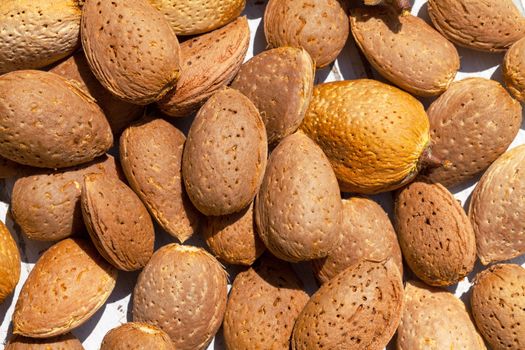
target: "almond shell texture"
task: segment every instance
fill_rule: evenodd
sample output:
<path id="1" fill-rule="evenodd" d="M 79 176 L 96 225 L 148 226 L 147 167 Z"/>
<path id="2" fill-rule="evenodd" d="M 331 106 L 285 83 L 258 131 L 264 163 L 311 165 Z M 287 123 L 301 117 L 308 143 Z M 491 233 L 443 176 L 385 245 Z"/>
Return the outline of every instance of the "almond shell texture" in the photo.
<path id="1" fill-rule="evenodd" d="M 163 331 L 157 327 L 144 323 L 130 322 L 124 324 L 109 331 L 102 340 L 100 350 L 148 350 L 152 349 L 159 350 L 176 350 L 169 336 Z"/>
<path id="2" fill-rule="evenodd" d="M 0 131 L 0 156 L 24 165 L 46 168 L 63 168 L 86 163 L 105 153 L 113 145 L 113 138 L 110 127 L 103 112 L 93 99 L 80 89 L 62 77 L 53 73 L 31 70 L 19 70 L 0 76 Z"/>
<path id="3" fill-rule="evenodd" d="M 134 290 L 133 301 L 133 322 L 145 322 L 161 329 L 169 335 L 177 350 L 197 350 L 206 349 L 222 323 L 227 301 L 227 276 L 224 269 L 217 260 L 203 249 L 194 247 L 175 244 L 170 244 L 156 251 L 148 264 L 140 274 Z"/>
<path id="4" fill-rule="evenodd" d="M 320 148 L 302 132 L 298 132 L 283 139 L 271 154 L 263 181 L 257 197 L 255 207 L 257 228 L 260 237 L 272 254 L 283 260 L 294 262 L 309 260 L 325 257 L 340 241 L 339 231 L 342 219 L 342 204 L 337 180 L 328 160 Z"/>
<path id="5" fill-rule="evenodd" d="M 0 304 L 13 292 L 20 278 L 21 266 L 21 260 L 19 251 L 17 245 L 10 232 L 7 228 L 4 223 L 0 221 Z"/>
<path id="6" fill-rule="evenodd" d="M 525 102 L 525 38 L 522 38 L 512 45 L 506 53 L 502 67 L 504 80 L 508 89 L 514 97 L 521 102 Z"/>
<path id="7" fill-rule="evenodd" d="M 120 158 L 123 170 L 130 185 L 145 204 L 151 214 L 164 230 L 182 242 L 186 241 L 190 237 L 198 230 L 202 219 L 200 214 L 191 202 L 186 193 L 182 178 L 182 155 L 186 138 L 180 130 L 163 119 L 154 117 L 147 117 L 126 129 L 120 139 Z"/>
<path id="8" fill-rule="evenodd" d="M 34 338 L 29 338 L 15 335 L 11 338 L 6 346 L 5 350 L 84 350 L 84 348 L 79 340 L 70 333 L 68 333 L 63 335 L 51 338 L 38 339 Z"/>
<path id="9" fill-rule="evenodd" d="M 47 250 L 39 259 L 30 273 L 20 293 L 13 316 L 13 333 L 34 338 L 47 338 L 67 333 L 87 321 L 106 301 L 115 286 L 117 275 L 117 270 L 107 263 L 87 241 L 68 238 L 56 244 Z"/>

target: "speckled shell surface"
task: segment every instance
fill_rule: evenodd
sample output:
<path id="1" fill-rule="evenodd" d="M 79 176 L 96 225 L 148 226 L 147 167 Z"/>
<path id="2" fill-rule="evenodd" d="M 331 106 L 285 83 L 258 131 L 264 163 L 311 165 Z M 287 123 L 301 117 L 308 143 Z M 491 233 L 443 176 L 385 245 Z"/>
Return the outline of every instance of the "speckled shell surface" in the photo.
<path id="1" fill-rule="evenodd" d="M 12 336 L 5 348 L 5 350 L 84 350 L 84 348 L 79 340 L 74 336 L 70 333 L 64 335 L 52 338 L 42 339 L 29 338 L 15 335 L 16 336 Z"/>
<path id="2" fill-rule="evenodd" d="M 13 292 L 20 278 L 21 268 L 21 260 L 19 251 L 16 243 L 11 234 L 3 222 L 0 222 L 0 304 Z"/>
<path id="3" fill-rule="evenodd" d="M 129 322 L 113 329 L 108 332 L 103 339 L 100 350 L 176 350 L 169 336 L 163 331 L 156 327 L 145 323 Z"/>
<path id="4" fill-rule="evenodd" d="M 525 38 L 522 38 L 510 47 L 505 56 L 502 67 L 504 80 L 508 89 L 515 98 L 521 102 L 525 102 Z"/>

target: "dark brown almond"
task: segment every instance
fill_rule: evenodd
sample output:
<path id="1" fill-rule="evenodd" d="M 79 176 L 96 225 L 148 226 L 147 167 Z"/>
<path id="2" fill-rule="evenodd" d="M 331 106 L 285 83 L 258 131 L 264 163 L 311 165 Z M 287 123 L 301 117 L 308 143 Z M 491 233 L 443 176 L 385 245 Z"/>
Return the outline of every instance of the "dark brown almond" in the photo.
<path id="1" fill-rule="evenodd" d="M 36 169 L 14 162 L 0 156 L 0 179 L 12 178 L 16 178 L 20 176 L 28 175 L 37 170 Z"/>

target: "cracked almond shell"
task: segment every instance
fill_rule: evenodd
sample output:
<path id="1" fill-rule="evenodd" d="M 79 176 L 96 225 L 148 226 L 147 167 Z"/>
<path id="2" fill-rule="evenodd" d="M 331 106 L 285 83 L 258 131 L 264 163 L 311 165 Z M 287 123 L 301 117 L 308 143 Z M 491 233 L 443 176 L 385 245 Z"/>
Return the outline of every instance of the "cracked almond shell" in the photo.
<path id="1" fill-rule="evenodd" d="M 396 348 L 398 350 L 456 349 L 467 349 L 486 350 L 483 340 L 477 331 L 463 302 L 447 291 L 426 286 L 419 282 L 409 281 L 406 285 L 404 295 L 405 305 L 402 318 L 398 328 Z"/>
<path id="2" fill-rule="evenodd" d="M 429 169 L 426 177 L 434 182 L 438 182 L 448 187 L 456 186 L 470 179 L 490 166 L 499 156 L 505 152 L 519 131 L 522 120 L 522 108 L 497 81 L 480 78 L 468 78 L 452 84 L 449 89 L 434 102 L 427 111 L 430 121 L 432 145 L 432 154 L 439 159 L 449 161 L 451 166 Z"/>
<path id="3" fill-rule="evenodd" d="M 342 240 L 326 257 L 312 262 L 313 270 L 318 281 L 325 283 L 349 267 L 364 259 L 368 260 L 379 261 L 391 258 L 397 266 L 402 275 L 403 269 L 402 257 L 396 233 L 388 216 L 381 206 L 371 199 L 360 197 L 355 197 L 343 200 L 343 219 L 339 234 Z"/>
<path id="4" fill-rule="evenodd" d="M 160 99 L 174 87 L 180 75 L 180 49 L 178 40 L 170 25 L 160 12 L 145 0 L 114 0 L 110 1 L 92 0 L 86 0 L 82 8 L 82 15 L 81 36 L 84 52 L 93 73 L 104 87 L 120 99 L 134 104 L 145 105 L 152 103 Z"/>
<path id="5" fill-rule="evenodd" d="M 522 38 L 512 45 L 505 55 L 504 61 L 502 67 L 504 80 L 508 89 L 515 98 L 521 102 L 525 102 L 525 38 Z"/>
<path id="6" fill-rule="evenodd" d="M 325 284 L 311 297 L 299 316 L 295 324 L 292 337 L 292 350 L 328 349 L 379 350 L 384 348 L 393 336 L 399 323 L 403 307 L 403 285 L 401 275 L 395 263 L 391 260 L 380 262 L 375 262 L 364 260 L 347 269 Z"/>
<path id="7" fill-rule="evenodd" d="M 70 333 L 67 334 L 51 338 L 40 339 L 30 338 L 15 335 L 11 338 L 6 346 L 5 350 L 84 350 L 84 348 L 79 340 L 74 336 Z"/>
<path id="8" fill-rule="evenodd" d="M 143 268 L 152 256 L 154 249 L 155 232 L 151 218 L 147 210 L 137 195 L 120 180 L 109 177 L 104 174 L 91 174 L 84 177 L 81 198 L 81 206 L 83 218 L 89 234 L 95 246 L 101 255 L 114 266 L 120 270 L 131 271 Z"/>
<path id="9" fill-rule="evenodd" d="M 525 213 L 525 203 L 523 199 L 525 192 L 525 179 L 523 175 L 525 171 L 525 146 L 521 145 L 507 152 L 495 161 L 484 174 L 478 183 L 472 194 L 470 203 L 469 216 L 476 235 L 477 249 L 478 256 L 484 265 L 494 262 L 506 260 L 525 254 L 525 222 L 523 213 Z"/>
<path id="10" fill-rule="evenodd" d="M 265 124 L 269 144 L 274 144 L 297 130 L 302 121 L 311 98 L 315 74 L 314 63 L 306 50 L 289 47 L 283 47 L 265 51 L 255 56 L 242 66 L 231 86 L 247 96 L 257 107 Z"/>
<path id="11" fill-rule="evenodd" d="M 0 221 L 0 304 L 13 292 L 20 278 L 21 266 L 21 260 L 19 251 L 16 243 L 11 234 L 3 222 Z"/>
<path id="12" fill-rule="evenodd" d="M 412 180 L 421 168 L 424 157 L 430 142 L 429 133 L 429 121 L 422 104 L 408 93 L 386 84 L 374 80 L 363 79 L 350 81 L 341 81 L 322 84 L 315 87 L 311 103 L 300 128 L 319 145 L 331 162 L 342 191 L 369 194 L 390 191 L 401 187 Z"/>
<path id="13" fill-rule="evenodd" d="M 175 89 L 159 102 L 158 105 L 162 112 L 173 117 L 185 117 L 190 115 L 200 108 L 214 93 L 230 83 L 234 78 L 239 70 L 247 53 L 250 37 L 250 31 L 246 17 L 241 17 L 224 27 L 207 34 L 202 35 L 186 41 L 181 44 L 181 60 L 182 72 Z"/>
<path id="14" fill-rule="evenodd" d="M 129 322 L 110 330 L 103 338 L 100 350 L 169 350 L 174 350 L 176 349 L 168 335 L 163 331 L 156 327 L 145 323 Z"/>
<path id="15" fill-rule="evenodd" d="M 119 177 L 118 166 L 113 157 L 109 156 L 104 156 L 86 165 L 54 171 L 51 170 L 37 173 L 17 179 L 14 185 L 11 197 L 11 212 L 15 221 L 20 227 L 22 232 L 31 239 L 45 241 L 56 241 L 85 231 L 80 205 L 81 189 L 84 176 L 91 173 L 103 173 L 116 178 Z"/>
<path id="16" fill-rule="evenodd" d="M 225 215 L 237 212 L 248 206 L 253 200 L 262 181 L 266 166 L 268 149 L 266 133 L 264 125 L 257 109 L 249 99 L 236 90 L 228 88 L 224 88 L 212 96 L 199 111 L 190 128 L 183 153 L 182 171 L 185 187 L 190 199 L 197 209 L 206 215 Z"/>
<path id="17" fill-rule="evenodd" d="M 188 197 L 185 190 L 182 178 L 182 155 L 186 138 L 180 130 L 161 118 L 148 117 L 127 128 L 121 136 L 120 141 L 120 158 L 123 170 L 130 185 L 141 199 L 151 214 L 162 227 L 168 233 L 183 242 L 193 235 L 199 228 L 201 216 Z"/>
<path id="18" fill-rule="evenodd" d="M 429 96 L 438 95 L 445 91 L 453 80 L 460 65 L 459 55 L 454 45 L 446 39 L 423 20 L 406 12 L 399 14 L 397 10 L 392 7 L 367 7 L 352 10 L 350 20 L 353 35 L 359 47 L 373 67 L 383 76 L 390 81 L 405 90 L 419 96 Z"/>
<path id="19" fill-rule="evenodd" d="M 264 31 L 269 47 L 289 46 L 303 48 L 309 53 L 318 68 L 325 67 L 335 60 L 345 45 L 349 34 L 349 23 L 345 5 L 342 1 L 336 0 L 269 0 L 264 15 Z"/>
<path id="20" fill-rule="evenodd" d="M 474 232 L 469 220 L 461 205 L 448 190 L 439 184 L 420 182 L 413 182 L 396 194 L 395 209 L 396 230 L 403 256 L 411 269 L 419 278 L 429 285 L 438 286 L 447 286 L 457 283 L 473 270 L 476 257 L 476 244 Z"/>
<path id="21" fill-rule="evenodd" d="M 294 262 L 309 260 L 325 257 L 339 243 L 340 237 L 339 232 L 342 219 L 342 204 L 337 180 L 328 160 L 320 148 L 301 131 L 284 138 L 273 151 L 269 158 L 266 172 L 255 203 L 255 213 L 257 228 L 260 237 L 272 254 L 283 260 Z"/>
<path id="22" fill-rule="evenodd" d="M 27 0 L 2 0 L 0 4 L 0 74 L 17 70 L 42 68 L 59 60 L 74 52 L 80 44 L 79 34 L 80 30 L 81 11 L 76 0 L 41 0 L 37 1 Z"/>
<path id="23" fill-rule="evenodd" d="M 83 90 L 94 98 L 104 112 L 114 135 L 119 135 L 132 121 L 136 120 L 142 116 L 144 112 L 144 107 L 135 105 L 121 100 L 114 96 L 102 86 L 93 74 L 90 68 L 83 52 L 79 52 L 52 68 L 50 71 L 78 84 Z"/>
<path id="24" fill-rule="evenodd" d="M 268 349 L 273 350 L 288 350 L 290 346 L 290 339 L 295 322 L 301 311 L 309 300 L 309 296 L 303 289 L 303 285 L 299 278 L 289 264 L 267 255 L 261 259 L 260 263 L 255 267 L 238 274 L 232 285 L 224 319 L 223 327 L 226 349 L 237 350 Z"/>
<path id="25" fill-rule="evenodd" d="M 177 35 L 193 35 L 208 32 L 223 26 L 237 18 L 245 8 L 246 0 L 152 0 L 148 1 L 163 14 L 174 30 Z"/>
<path id="26" fill-rule="evenodd" d="M 525 269 L 519 265 L 511 264 L 497 264 L 481 272 L 476 276 L 471 295 L 472 312 L 477 325 L 480 332 L 493 350 L 518 350 L 523 349 L 525 342 Z"/>
<path id="27" fill-rule="evenodd" d="M 453 42 L 461 46 L 477 50 L 493 52 L 505 51 L 515 42 L 522 38 L 525 34 L 525 19 L 512 0 L 486 0 L 482 1 L 464 0 L 428 0 L 428 12 L 435 27 L 446 37 Z"/>
<path id="28" fill-rule="evenodd" d="M 94 100 L 83 91 L 60 76 L 53 73 L 33 70 L 22 70 L 0 75 L 0 129 L 4 130 L 0 135 L 0 156 L 24 165 L 47 168 L 63 168 L 86 163 L 105 153 L 113 145 L 113 138 L 110 127 L 104 114 Z"/>
<path id="29" fill-rule="evenodd" d="M 167 333 L 171 338 L 177 350 L 201 350 L 206 348 L 218 330 L 222 322 L 225 310 L 227 298 L 227 276 L 224 269 L 217 260 L 203 249 L 194 247 L 175 244 L 169 244 L 156 251 L 153 256 L 139 276 L 133 295 L 133 322 L 144 322 L 158 327 Z"/>
<path id="30" fill-rule="evenodd" d="M 117 275 L 117 271 L 99 255 L 94 247 L 84 240 L 68 238 L 52 246 L 38 260 L 22 288 L 13 315 L 13 333 L 34 338 L 47 338 L 66 333 L 81 325 L 103 306 L 115 286 Z"/>
<path id="31" fill-rule="evenodd" d="M 212 216 L 206 217 L 203 229 L 202 234 L 210 250 L 219 260 L 229 264 L 236 264 L 249 266 L 253 264 L 266 249 L 264 243 L 259 239 L 254 218 L 253 201 L 248 207 L 238 212 L 232 214 L 221 216 Z"/>

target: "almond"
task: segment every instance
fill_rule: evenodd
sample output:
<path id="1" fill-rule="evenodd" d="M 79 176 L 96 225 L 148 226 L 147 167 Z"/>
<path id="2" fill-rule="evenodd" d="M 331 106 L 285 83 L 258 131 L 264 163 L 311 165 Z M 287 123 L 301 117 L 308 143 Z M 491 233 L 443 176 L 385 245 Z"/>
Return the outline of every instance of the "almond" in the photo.
<path id="1" fill-rule="evenodd" d="M 13 292 L 20 278 L 21 264 L 20 254 L 16 243 L 11 234 L 3 222 L 0 221 L 0 304 Z"/>
<path id="2" fill-rule="evenodd" d="M 97 78 L 104 87 L 117 97 L 128 102 L 141 105 L 145 105 L 159 100 L 174 87 L 180 74 L 180 49 L 176 35 L 163 15 L 145 0 L 114 0 L 110 1 L 92 0 L 86 0 L 82 9 L 82 19 L 81 36 L 83 48 L 90 67 Z"/>
<path id="3" fill-rule="evenodd" d="M 169 336 L 162 330 L 154 326 L 143 323 L 130 322 L 113 329 L 108 332 L 103 339 L 100 350 L 128 350 L 132 349 L 137 350 L 146 350 L 150 349 L 165 350 L 176 350 Z"/>
<path id="4" fill-rule="evenodd" d="M 166 232 L 184 242 L 198 230 L 201 216 L 189 199 L 184 188 L 182 177 L 182 159 L 183 149 L 186 139 L 183 133 L 162 118 L 148 117 L 127 128 L 120 138 L 120 158 L 124 172 L 130 185 L 145 204 L 151 214 Z"/>
<path id="5" fill-rule="evenodd" d="M 482 263 L 486 265 L 493 262 L 507 260 L 525 254 L 525 222 L 522 217 L 525 211 L 521 209 L 525 204 L 522 199 L 525 192 L 525 182 L 522 174 L 525 170 L 525 146 L 519 146 L 505 153 L 492 164 L 478 183 L 471 197 L 469 215 L 476 237 L 478 255 Z"/>
<path id="6" fill-rule="evenodd" d="M 201 107 L 207 99 L 217 91 L 231 82 L 239 70 L 248 50 L 250 37 L 250 31 L 246 17 L 242 17 L 224 27 L 207 34 L 190 39 L 181 44 L 181 60 L 182 72 L 175 89 L 158 103 L 159 108 L 167 115 L 175 117 L 185 117 L 190 115 Z"/>
<path id="7" fill-rule="evenodd" d="M 158 327 L 167 333 L 171 338 L 177 350 L 197 350 L 206 349 L 221 325 L 225 310 L 227 298 L 227 280 L 226 273 L 218 261 L 204 250 L 200 248 L 170 244 L 156 251 L 152 258 L 139 276 L 134 292 L 133 301 L 133 322 L 144 322 Z"/>
<path id="8" fill-rule="evenodd" d="M 457 283 L 472 271 L 476 258 L 476 244 L 474 232 L 467 216 L 460 204 L 448 190 L 441 185 L 422 182 L 414 182 L 403 189 L 396 195 L 395 207 L 396 230 L 403 255 L 407 263 L 416 275 L 427 284 L 435 286 L 447 286 Z"/>
<path id="9" fill-rule="evenodd" d="M 506 53 L 502 67 L 504 80 L 509 90 L 515 98 L 522 102 L 525 102 L 525 38 L 519 40 L 514 44 L 510 48 Z"/>
<path id="10" fill-rule="evenodd" d="M 92 246 L 84 240 L 68 238 L 56 244 L 47 250 L 38 260 L 21 290 L 13 316 L 13 333 L 34 338 L 46 338 L 67 333 L 87 321 L 106 301 L 115 286 L 117 275 L 117 271 L 100 257 Z"/>
<path id="11" fill-rule="evenodd" d="M 274 150 L 269 159 L 264 179 L 257 197 L 255 207 L 257 228 L 261 239 L 272 254 L 283 260 L 294 262 L 309 260 L 325 257 L 339 243 L 340 237 L 338 233 L 342 219 L 342 204 L 337 180 L 328 160 L 320 148 L 302 132 L 298 132 L 283 139 Z"/>
<path id="12" fill-rule="evenodd" d="M 16 335 L 11 338 L 9 342 L 6 346 L 5 350 L 84 350 L 84 348 L 79 340 L 70 333 L 64 335 L 52 338 L 40 339 L 28 338 Z"/>

